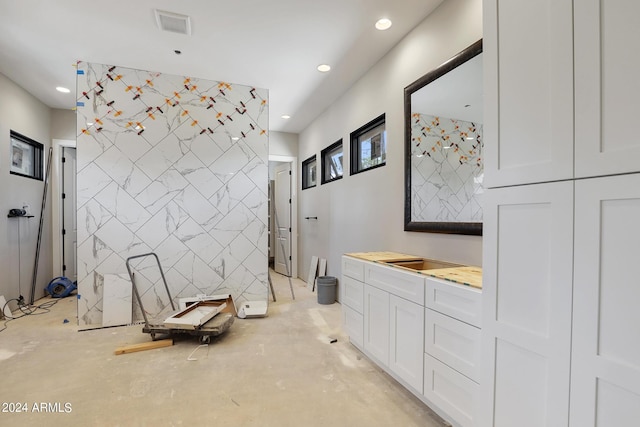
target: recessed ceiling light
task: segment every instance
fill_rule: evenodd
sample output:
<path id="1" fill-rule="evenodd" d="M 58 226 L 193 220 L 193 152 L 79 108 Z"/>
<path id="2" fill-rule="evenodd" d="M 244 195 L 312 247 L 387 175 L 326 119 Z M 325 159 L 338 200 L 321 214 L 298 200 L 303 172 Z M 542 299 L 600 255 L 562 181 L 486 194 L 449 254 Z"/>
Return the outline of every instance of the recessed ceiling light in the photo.
<path id="1" fill-rule="evenodd" d="M 232 137 L 231 139 L 234 141 L 238 141 L 239 139 L 239 137 Z"/>
<path id="2" fill-rule="evenodd" d="M 56 90 L 62 93 L 70 93 L 70 90 L 68 88 L 62 87 L 58 86 L 60 87 L 56 87 Z"/>
<path id="3" fill-rule="evenodd" d="M 288 115 L 284 114 L 286 115 L 282 115 L 281 118 L 286 120 L 292 118 L 290 117 L 292 116 Z"/>
<path id="4" fill-rule="evenodd" d="M 319 66 L 318 64 L 317 70 L 320 72 L 327 72 L 331 70 L 331 68 L 329 65 L 325 64 L 320 64 Z"/>
<path id="5" fill-rule="evenodd" d="M 380 18 L 375 24 L 376 29 L 381 30 L 381 31 L 389 29 L 392 25 L 392 21 L 386 18 Z"/>

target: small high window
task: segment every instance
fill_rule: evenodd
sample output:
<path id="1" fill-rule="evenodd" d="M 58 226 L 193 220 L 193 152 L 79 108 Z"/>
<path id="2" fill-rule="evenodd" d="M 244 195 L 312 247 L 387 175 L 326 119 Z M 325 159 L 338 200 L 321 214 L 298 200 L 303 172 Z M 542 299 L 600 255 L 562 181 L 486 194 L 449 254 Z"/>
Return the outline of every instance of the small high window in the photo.
<path id="1" fill-rule="evenodd" d="M 373 120 L 355 131 L 351 133 L 351 175 L 356 174 L 374 168 L 386 165 L 386 139 L 385 114 L 382 115 Z"/>
<path id="2" fill-rule="evenodd" d="M 321 183 L 323 184 L 343 178 L 343 153 L 342 138 L 340 140 L 321 151 L 322 172 Z"/>
<path id="3" fill-rule="evenodd" d="M 302 190 L 309 188 L 315 187 L 317 179 L 317 168 L 316 155 L 314 155 L 302 162 Z"/>

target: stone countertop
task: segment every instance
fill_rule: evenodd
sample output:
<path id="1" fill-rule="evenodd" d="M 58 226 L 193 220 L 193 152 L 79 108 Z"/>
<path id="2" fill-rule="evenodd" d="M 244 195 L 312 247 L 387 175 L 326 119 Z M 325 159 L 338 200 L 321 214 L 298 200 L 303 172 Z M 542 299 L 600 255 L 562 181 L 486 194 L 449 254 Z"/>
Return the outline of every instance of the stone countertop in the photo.
<path id="1" fill-rule="evenodd" d="M 480 289 L 482 289 L 482 271 L 481 267 L 473 266 L 459 266 L 443 268 L 422 270 L 417 270 L 391 264 L 386 264 L 390 266 L 425 275 Z M 396 261 L 405 261 L 422 259 L 422 257 L 393 252 L 361 252 L 359 253 L 348 253 L 344 255 L 364 260 L 381 263 L 386 263 Z"/>

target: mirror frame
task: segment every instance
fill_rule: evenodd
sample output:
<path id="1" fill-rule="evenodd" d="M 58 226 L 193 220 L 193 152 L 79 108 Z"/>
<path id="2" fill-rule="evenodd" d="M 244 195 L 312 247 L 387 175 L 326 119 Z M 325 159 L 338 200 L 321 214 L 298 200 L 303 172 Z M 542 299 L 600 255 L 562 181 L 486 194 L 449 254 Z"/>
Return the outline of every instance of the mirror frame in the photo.
<path id="1" fill-rule="evenodd" d="M 435 69 L 431 71 L 409 85 L 404 90 L 404 115 L 405 137 L 405 206 L 404 231 L 412 231 L 470 235 L 482 235 L 482 222 L 428 222 L 412 221 L 411 214 L 411 95 L 420 89 L 478 55 L 482 52 L 482 38 Z"/>

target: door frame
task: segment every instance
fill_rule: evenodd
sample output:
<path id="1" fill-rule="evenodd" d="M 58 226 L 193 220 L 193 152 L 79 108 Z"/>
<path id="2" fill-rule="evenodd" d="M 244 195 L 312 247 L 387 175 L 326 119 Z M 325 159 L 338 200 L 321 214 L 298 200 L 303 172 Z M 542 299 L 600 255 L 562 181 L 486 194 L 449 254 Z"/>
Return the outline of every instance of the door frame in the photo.
<path id="1" fill-rule="evenodd" d="M 61 164 L 63 153 L 63 147 L 76 148 L 76 140 L 68 140 L 52 139 L 53 150 L 52 155 L 52 171 L 51 175 L 52 193 L 52 255 L 53 277 L 63 276 L 63 249 L 64 241 L 62 235 L 63 226 L 62 222 L 63 218 L 62 211 L 62 169 Z"/>
<path id="2" fill-rule="evenodd" d="M 291 219 L 291 258 L 290 265 L 292 278 L 298 278 L 298 268 L 297 264 L 298 258 L 298 219 L 297 196 L 297 157 L 277 155 L 268 155 L 268 161 L 285 162 L 291 163 Z"/>

